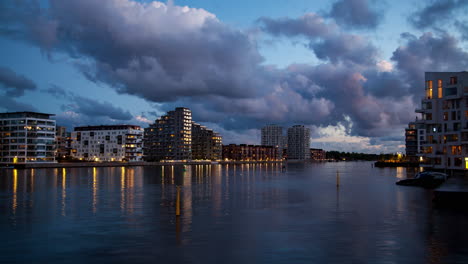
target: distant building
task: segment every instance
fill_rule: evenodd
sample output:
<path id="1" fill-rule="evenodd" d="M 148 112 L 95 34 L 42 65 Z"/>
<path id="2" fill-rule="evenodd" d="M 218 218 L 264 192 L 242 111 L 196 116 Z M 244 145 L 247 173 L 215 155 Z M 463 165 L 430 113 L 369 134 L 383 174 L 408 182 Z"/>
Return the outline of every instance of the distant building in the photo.
<path id="1" fill-rule="evenodd" d="M 261 131 L 261 145 L 264 146 L 273 146 L 278 148 L 278 157 L 276 158 L 281 159 L 283 156 L 283 150 L 285 147 L 285 137 L 283 131 L 283 127 L 277 125 L 271 124 L 273 125 L 268 125 L 262 128 Z"/>
<path id="2" fill-rule="evenodd" d="M 178 107 L 174 111 L 170 111 L 165 115 L 156 120 L 154 124 L 145 129 L 144 142 L 144 159 L 148 161 L 175 160 L 192 160 L 192 114 L 189 108 Z"/>
<path id="3" fill-rule="evenodd" d="M 194 122 L 192 124 L 192 160 L 222 160 L 222 137 L 217 133 L 212 130 Z"/>
<path id="4" fill-rule="evenodd" d="M 267 146 L 249 145 L 243 144 L 239 145 L 231 144 L 229 145 L 224 145 L 222 150 L 223 156 L 223 160 L 244 161 L 271 161 L 278 160 L 278 151 L 277 147 L 271 146 Z"/>
<path id="5" fill-rule="evenodd" d="M 310 159 L 310 129 L 302 125 L 296 125 L 288 129 L 288 159 L 293 160 L 306 160 Z"/>
<path id="6" fill-rule="evenodd" d="M 105 125 L 101 126 L 94 126 L 76 127 L 71 134 L 72 140 L 72 149 L 71 153 L 72 157 L 83 160 L 94 161 L 138 161 L 142 160 L 142 144 L 143 130 L 140 126 L 128 125 Z"/>
<path id="7" fill-rule="evenodd" d="M 310 151 L 310 156 L 312 160 L 319 161 L 326 160 L 326 151 L 322 150 L 324 149 L 319 149 L 311 148 Z"/>
<path id="8" fill-rule="evenodd" d="M 55 162 L 55 137 L 56 121 L 51 119 L 52 114 L 39 113 L 33 112 L 13 112 L 11 113 L 0 113 L 0 163 L 32 163 Z"/>
<path id="9" fill-rule="evenodd" d="M 425 72 L 425 96 L 422 100 L 420 109 L 416 109 L 416 112 L 422 114 L 422 119 L 414 123 L 426 131 L 426 140 L 421 143 L 422 151 L 418 154 L 422 162 L 422 166 L 426 168 L 468 170 L 468 72 Z"/>
<path id="10" fill-rule="evenodd" d="M 61 126 L 57 126 L 56 129 L 56 149 L 57 149 L 56 153 L 56 157 L 57 159 L 61 159 L 66 158 L 71 156 L 71 133 L 66 131 L 66 127 Z"/>

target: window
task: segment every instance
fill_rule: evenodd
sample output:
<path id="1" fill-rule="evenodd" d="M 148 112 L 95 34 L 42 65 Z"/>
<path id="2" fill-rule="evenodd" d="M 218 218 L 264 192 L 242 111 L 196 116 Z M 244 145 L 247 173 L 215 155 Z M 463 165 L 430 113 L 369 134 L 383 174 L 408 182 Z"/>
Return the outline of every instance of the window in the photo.
<path id="1" fill-rule="evenodd" d="M 448 120 L 448 112 L 444 112 L 443 115 L 443 120 L 446 121 Z"/>
<path id="2" fill-rule="evenodd" d="M 438 98 L 442 98 L 443 96 L 442 84 L 442 80 L 440 78 L 438 81 Z"/>
<path id="3" fill-rule="evenodd" d="M 450 77 L 450 85 L 454 85 L 457 84 L 457 78 L 455 75 L 454 77 Z"/>
<path id="4" fill-rule="evenodd" d="M 428 99 L 432 99 L 432 94 L 433 84 L 432 80 L 428 80 L 430 81 L 426 81 L 426 98 Z"/>

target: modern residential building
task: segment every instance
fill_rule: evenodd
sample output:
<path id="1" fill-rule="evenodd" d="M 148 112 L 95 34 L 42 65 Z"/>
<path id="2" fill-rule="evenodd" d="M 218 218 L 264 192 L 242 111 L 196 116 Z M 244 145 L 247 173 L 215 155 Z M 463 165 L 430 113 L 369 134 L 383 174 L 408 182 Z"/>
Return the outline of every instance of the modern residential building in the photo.
<path id="1" fill-rule="evenodd" d="M 223 160 L 242 161 L 271 161 L 278 160 L 278 151 L 277 147 L 271 146 L 267 146 L 249 145 L 243 144 L 239 145 L 231 144 L 229 145 L 224 145 L 222 150 L 223 156 Z"/>
<path id="2" fill-rule="evenodd" d="M 302 125 L 296 125 L 288 129 L 288 147 L 287 151 L 289 160 L 306 160 L 310 159 L 310 129 Z"/>
<path id="3" fill-rule="evenodd" d="M 142 145 L 143 130 L 140 126 L 128 125 L 103 125 L 101 126 L 87 126 L 74 128 L 74 132 L 71 133 L 72 141 L 72 148 L 71 153 L 72 157 L 82 160 L 95 161 L 141 161 L 143 156 Z"/>
<path id="4" fill-rule="evenodd" d="M 419 160 L 418 154 L 422 152 L 422 144 L 425 143 L 426 139 L 425 135 L 426 131 L 421 124 L 417 122 L 410 122 L 405 130 L 405 139 L 406 153 L 406 157 L 409 162 L 418 162 Z"/>
<path id="5" fill-rule="evenodd" d="M 310 150 L 310 154 L 311 160 L 317 161 L 321 161 L 326 160 L 326 151 L 325 151 L 322 149 L 311 148 Z"/>
<path id="6" fill-rule="evenodd" d="M 212 130 L 194 122 L 192 122 L 192 159 L 195 160 L 213 160 L 213 161 L 222 159 L 222 137 L 217 133 Z"/>
<path id="7" fill-rule="evenodd" d="M 66 127 L 62 126 L 56 126 L 56 150 L 57 148 L 56 155 L 56 159 L 63 159 L 71 156 L 71 133 L 67 131 Z"/>
<path id="8" fill-rule="evenodd" d="M 422 100 L 420 109 L 416 109 L 416 112 L 422 114 L 422 119 L 414 122 L 426 131 L 426 140 L 421 142 L 422 151 L 419 155 L 424 167 L 439 169 L 449 169 L 464 170 L 468 169 L 468 72 L 425 72 L 425 96 Z"/>
<path id="9" fill-rule="evenodd" d="M 189 108 L 179 107 L 173 111 L 170 111 L 165 115 L 156 120 L 154 124 L 145 129 L 144 138 L 144 159 L 147 161 L 175 160 L 192 160 L 192 114 Z"/>
<path id="10" fill-rule="evenodd" d="M 55 137 L 56 121 L 51 119 L 52 114 L 39 113 L 33 112 L 13 112 L 9 113 L 0 113 L 0 163 L 27 163 L 50 162 L 55 162 Z"/>
<path id="11" fill-rule="evenodd" d="M 276 158 L 281 159 L 283 156 L 283 150 L 285 147 L 285 137 L 283 131 L 283 127 L 273 124 L 272 125 L 268 125 L 262 128 L 261 131 L 261 145 L 264 146 L 273 146 L 278 148 L 278 157 Z"/>

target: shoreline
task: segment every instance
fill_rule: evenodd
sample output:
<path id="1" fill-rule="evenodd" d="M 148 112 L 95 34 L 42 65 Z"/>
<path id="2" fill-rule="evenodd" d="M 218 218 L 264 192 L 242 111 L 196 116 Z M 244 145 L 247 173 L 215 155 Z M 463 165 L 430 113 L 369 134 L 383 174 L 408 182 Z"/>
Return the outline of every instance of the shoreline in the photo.
<path id="1" fill-rule="evenodd" d="M 40 163 L 18 164 L 11 164 L 3 168 L 26 169 L 58 168 L 72 168 L 95 167 L 120 167 L 161 166 L 184 165 L 215 165 L 238 164 L 276 164 L 286 162 L 284 161 L 221 161 L 217 162 L 201 161 L 190 161 L 184 162 L 179 162 L 79 162 L 49 163 Z"/>

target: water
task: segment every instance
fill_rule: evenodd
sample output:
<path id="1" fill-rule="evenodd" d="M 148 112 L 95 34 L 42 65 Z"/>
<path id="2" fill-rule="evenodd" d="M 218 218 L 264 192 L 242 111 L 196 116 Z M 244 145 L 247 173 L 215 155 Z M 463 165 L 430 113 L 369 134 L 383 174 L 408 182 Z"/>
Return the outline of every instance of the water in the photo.
<path id="1" fill-rule="evenodd" d="M 394 185 L 396 180 L 414 175 L 402 168 L 373 168 L 369 162 L 342 162 L 338 163 L 289 164 L 286 170 L 275 164 L 249 165 L 169 166 L 160 167 L 0 170 L 0 263 L 253 263 L 468 263 L 468 214 L 462 211 L 436 209 L 432 205 L 432 191 L 419 188 Z M 182 185 L 180 218 L 175 217 L 176 184 Z M 336 187 L 336 171 L 340 171 L 340 189 Z"/>

